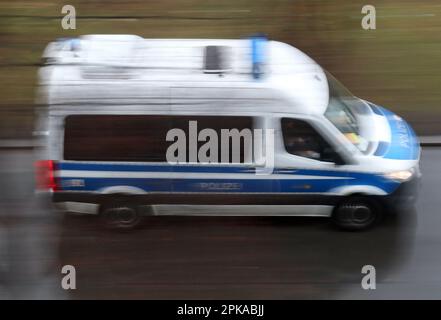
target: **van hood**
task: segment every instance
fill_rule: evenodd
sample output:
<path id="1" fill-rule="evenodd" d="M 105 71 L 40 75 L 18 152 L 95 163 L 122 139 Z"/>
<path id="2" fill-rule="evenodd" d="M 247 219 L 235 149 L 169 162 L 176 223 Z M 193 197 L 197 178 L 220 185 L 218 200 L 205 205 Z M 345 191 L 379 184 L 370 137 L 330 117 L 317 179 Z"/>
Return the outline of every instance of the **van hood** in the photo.
<path id="1" fill-rule="evenodd" d="M 374 153 L 374 155 L 388 159 L 407 160 L 415 160 L 419 159 L 420 153 L 420 145 L 419 140 L 413 129 L 411 127 L 404 119 L 383 107 L 370 103 L 369 103 L 376 116 L 384 117 L 387 121 L 381 121 L 389 126 L 386 129 L 391 133 L 384 140 L 380 140 L 377 148 Z"/>

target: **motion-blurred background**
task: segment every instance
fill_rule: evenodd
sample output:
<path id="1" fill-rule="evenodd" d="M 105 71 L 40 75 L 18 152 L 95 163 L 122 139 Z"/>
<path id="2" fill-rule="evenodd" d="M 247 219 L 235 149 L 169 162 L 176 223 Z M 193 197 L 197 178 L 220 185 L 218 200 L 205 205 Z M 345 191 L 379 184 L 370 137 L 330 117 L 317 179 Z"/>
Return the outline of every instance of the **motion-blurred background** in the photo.
<path id="1" fill-rule="evenodd" d="M 416 210 L 403 212 L 367 233 L 341 233 L 330 228 L 326 220 L 276 217 L 161 217 L 136 232 L 124 234 L 108 233 L 89 219 L 58 215 L 41 205 L 34 195 L 32 149 L 0 149 L 0 299 L 33 298 L 174 298 L 225 299 L 362 298 L 439 298 L 441 294 L 441 245 L 439 199 L 441 149 L 424 147 L 422 157 L 423 184 Z M 32 133 L 37 73 L 43 48 L 53 39 L 87 34 L 135 34 L 148 38 L 239 38 L 262 32 L 270 38 L 292 44 L 307 53 L 349 87 L 355 95 L 384 106 L 405 117 L 420 135 L 440 135 L 441 97 L 441 2 L 437 0 L 119 0 L 93 0 L 0 0 L 0 140 L 4 146 L 5 139 L 29 139 Z M 360 288 L 361 267 L 367 264 L 375 265 L 378 276 L 378 290 L 366 291 Z M 77 290 L 67 291 L 61 289 L 61 267 L 68 264 L 77 267 Z M 363 30 L 361 8 L 368 3 L 375 6 L 377 15 L 376 30 Z M 77 15 L 76 30 L 62 30 L 62 7 L 67 4 L 74 5 Z"/>
<path id="2" fill-rule="evenodd" d="M 304 51 L 332 73 L 352 90 L 355 95 L 387 107 L 408 119 L 420 135 L 432 135 L 441 133 L 439 125 L 441 94 L 441 3 L 436 0 L 368 0 L 211 0 L 109 0 L 105 1 L 87 0 L 18 0 L 14 1 L 0 0 L 0 138 L 27 138 L 31 136 L 37 71 L 42 52 L 47 43 L 57 38 L 89 34 L 134 34 L 149 38 L 240 38 L 263 31 L 269 38 L 292 44 Z M 360 9 L 367 4 L 375 5 L 377 15 L 377 30 L 362 30 L 361 23 L 363 16 Z M 74 5 L 77 15 L 76 30 L 63 30 L 61 26 L 61 8 L 66 4 Z"/>

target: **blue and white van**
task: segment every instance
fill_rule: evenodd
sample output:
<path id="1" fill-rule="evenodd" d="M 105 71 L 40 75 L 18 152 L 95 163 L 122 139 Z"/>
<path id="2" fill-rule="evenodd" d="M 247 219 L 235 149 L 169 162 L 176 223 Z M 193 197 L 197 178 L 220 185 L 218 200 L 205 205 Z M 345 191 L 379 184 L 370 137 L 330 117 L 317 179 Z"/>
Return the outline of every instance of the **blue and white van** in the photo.
<path id="1" fill-rule="evenodd" d="M 63 39 L 50 44 L 43 54 L 45 64 L 40 70 L 39 100 L 42 106 L 36 133 L 44 146 L 37 165 L 37 181 L 39 189 L 50 191 L 57 207 L 70 212 L 101 215 L 110 226 L 125 228 L 135 227 L 143 215 L 216 215 L 317 216 L 330 217 L 340 227 L 357 230 L 372 226 L 389 204 L 411 204 L 415 199 L 420 173 L 419 169 L 420 147 L 415 133 L 406 121 L 389 110 L 354 96 L 332 76 L 306 55 L 290 45 L 261 38 L 237 40 L 165 39 L 148 39 L 127 35 L 89 35 L 74 39 Z M 188 134 L 190 122 L 197 123 L 199 133 L 208 128 L 217 132 L 227 129 L 271 130 L 273 136 L 272 169 L 269 174 L 258 174 L 264 164 L 242 147 L 239 158 L 228 157 L 226 161 L 198 161 L 190 156 L 191 142 L 187 145 L 187 157 L 173 163 L 167 160 L 166 153 L 172 141 L 166 138 L 168 132 L 177 128 Z M 192 149 L 198 148 L 203 141 L 198 138 Z"/>

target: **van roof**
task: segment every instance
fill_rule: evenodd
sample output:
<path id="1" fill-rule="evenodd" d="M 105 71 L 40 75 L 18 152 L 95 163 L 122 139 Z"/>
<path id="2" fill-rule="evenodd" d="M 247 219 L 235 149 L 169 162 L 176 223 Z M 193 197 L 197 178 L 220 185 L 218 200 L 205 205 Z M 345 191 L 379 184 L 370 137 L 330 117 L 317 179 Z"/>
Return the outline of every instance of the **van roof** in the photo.
<path id="1" fill-rule="evenodd" d="M 43 54 L 43 59 L 49 64 L 40 70 L 40 81 L 48 104 L 73 104 L 90 102 L 108 104 L 117 101 L 120 105 L 141 103 L 146 104 L 153 100 L 157 103 L 171 103 L 190 98 L 194 100 L 226 99 L 273 100 L 280 100 L 287 104 L 282 110 L 272 105 L 269 110 L 264 110 L 259 107 L 259 111 L 306 113 L 311 114 L 323 114 L 328 102 L 328 89 L 326 76 L 321 67 L 305 54 L 299 50 L 282 42 L 250 39 L 231 40 L 225 39 L 146 39 L 132 35 L 88 35 L 72 39 L 62 39 L 49 44 Z M 257 76 L 254 66 L 259 63 L 260 70 Z M 256 54 L 256 42 L 260 47 L 259 57 Z M 208 59 L 215 59 L 214 64 L 208 65 Z M 217 66 L 218 70 L 214 70 L 211 66 Z"/>

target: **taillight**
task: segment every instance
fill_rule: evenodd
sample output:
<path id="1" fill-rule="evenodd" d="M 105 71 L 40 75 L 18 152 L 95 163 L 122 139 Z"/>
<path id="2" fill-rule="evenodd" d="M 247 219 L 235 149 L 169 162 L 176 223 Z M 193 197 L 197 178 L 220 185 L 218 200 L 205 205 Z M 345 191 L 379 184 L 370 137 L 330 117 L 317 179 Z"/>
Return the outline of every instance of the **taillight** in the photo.
<path id="1" fill-rule="evenodd" d="M 57 185 L 56 180 L 54 174 L 54 160 L 41 160 L 35 162 L 36 185 L 37 190 L 50 190 L 54 191 L 57 190 Z"/>

